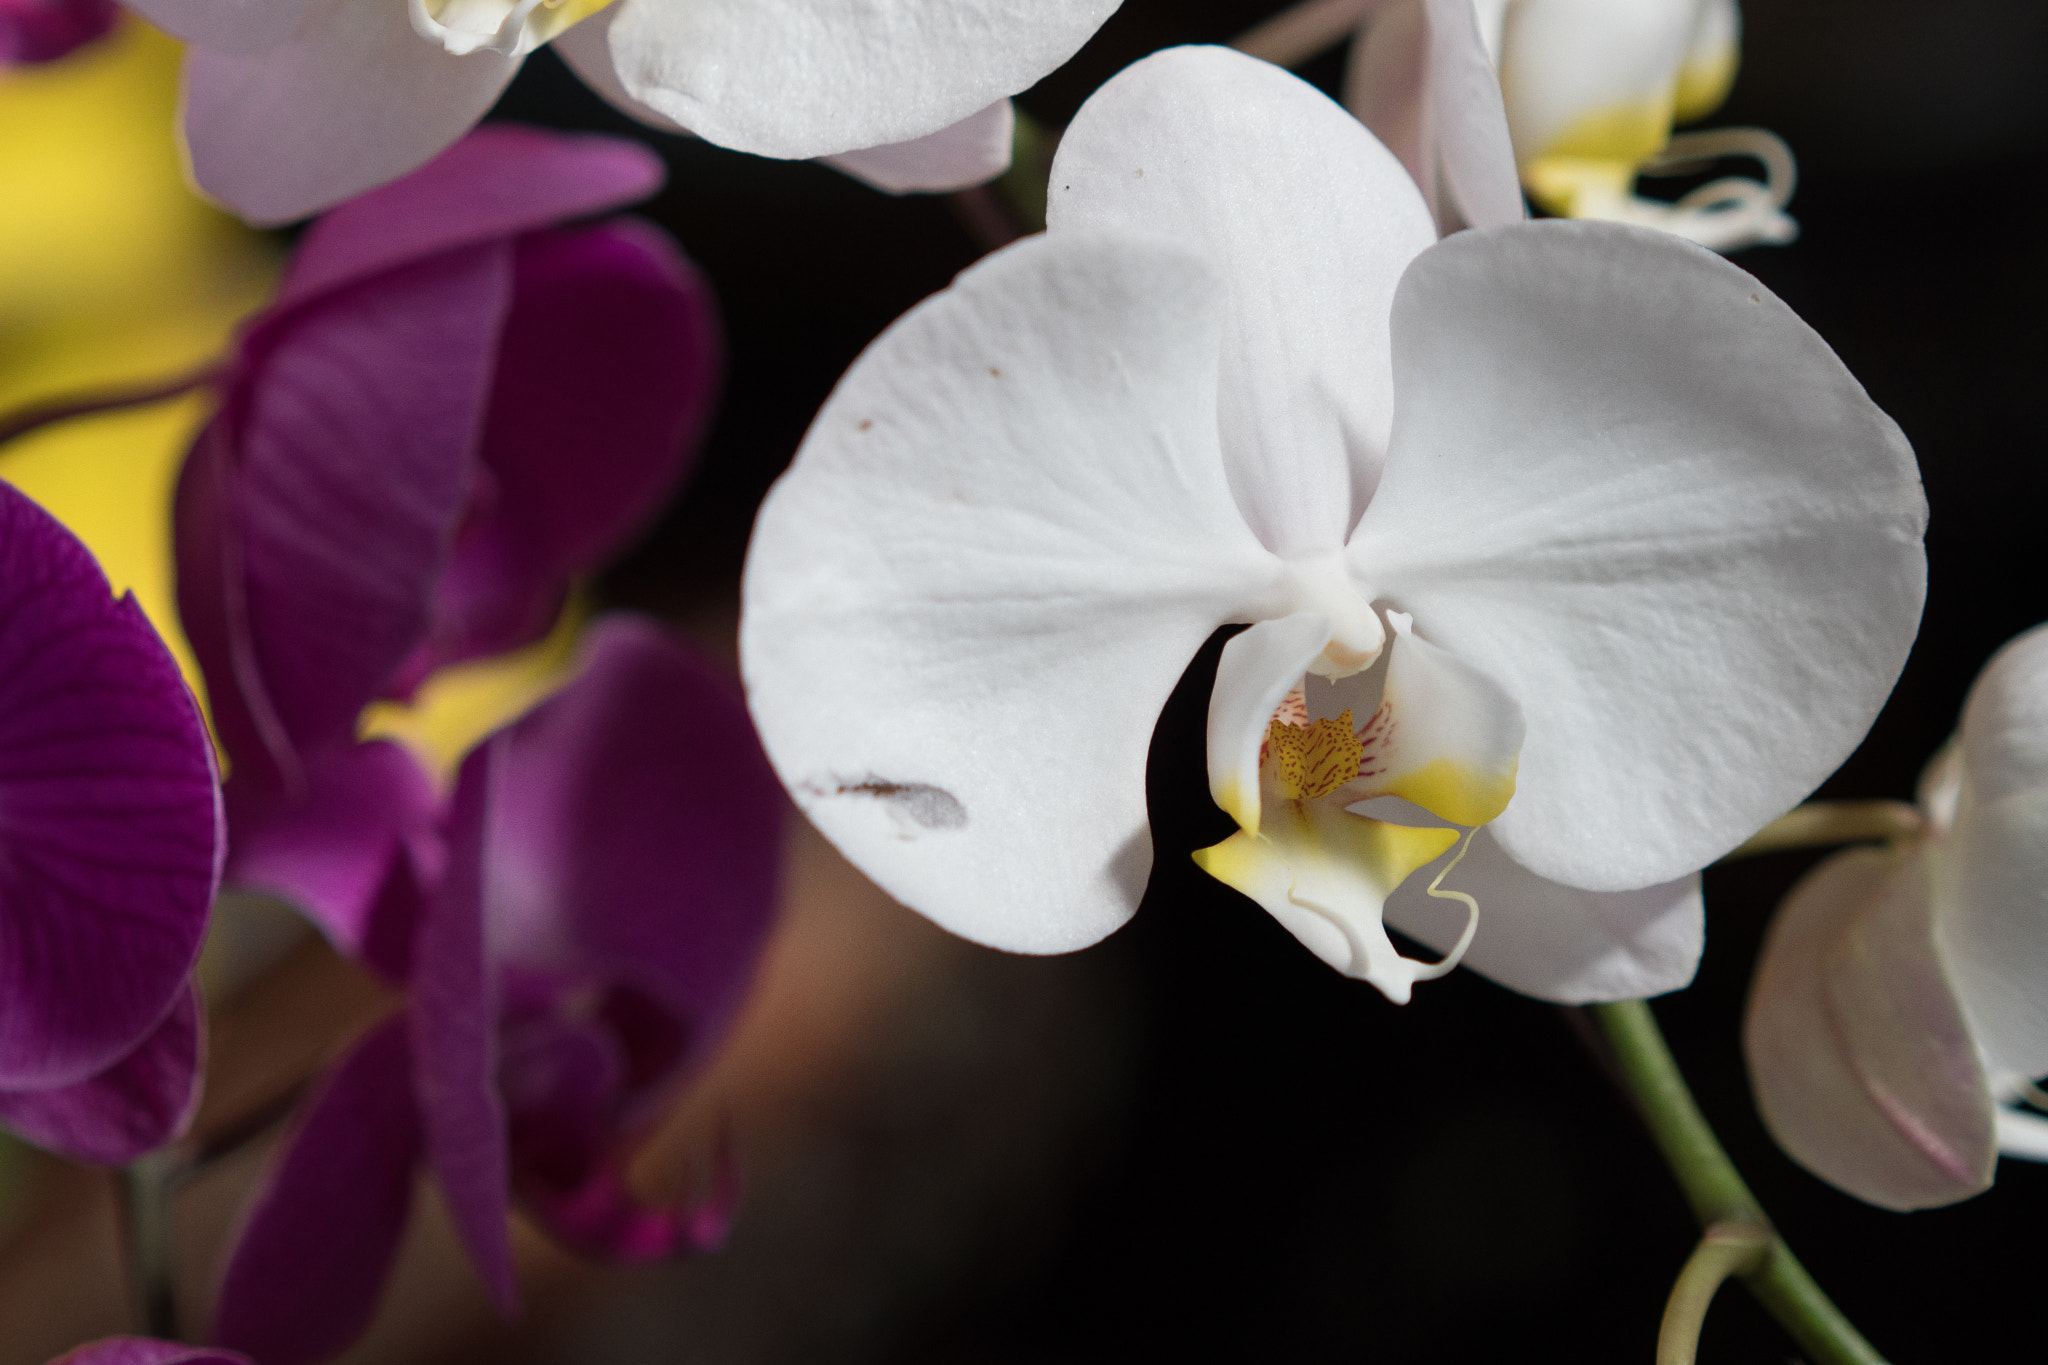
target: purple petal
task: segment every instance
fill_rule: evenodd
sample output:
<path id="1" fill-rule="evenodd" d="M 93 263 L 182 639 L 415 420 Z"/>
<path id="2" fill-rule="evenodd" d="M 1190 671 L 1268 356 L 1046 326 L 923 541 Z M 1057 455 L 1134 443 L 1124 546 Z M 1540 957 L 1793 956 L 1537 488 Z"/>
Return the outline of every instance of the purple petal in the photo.
<path id="1" fill-rule="evenodd" d="M 660 158 L 633 141 L 593 135 L 574 135 L 503 124 L 480 126 L 415 172 L 344 203 L 319 219 L 302 238 L 283 287 L 280 303 L 294 304 L 353 281 L 457 247 L 479 244 L 633 203 L 655 193 L 666 177 Z"/>
<path id="2" fill-rule="evenodd" d="M 386 893 L 408 848 L 432 839 L 439 806 L 430 779 L 404 748 L 382 740 L 324 753 L 307 770 L 307 786 L 296 800 L 260 782 L 232 778 L 225 789 L 231 841 L 225 880 L 276 896 L 303 910 L 342 951 L 358 959 L 370 958 L 393 979 L 402 979 L 412 927 L 403 891 Z"/>
<path id="3" fill-rule="evenodd" d="M 517 1290 L 508 1231 L 508 1165 L 505 1115 L 496 1086 L 497 996 L 486 965 L 483 916 L 482 832 L 497 783 L 494 739 L 471 755 L 460 775 L 450 815 L 447 871 L 427 903 L 415 944 L 410 1015 L 417 1058 L 416 1084 L 428 1154 L 458 1231 L 493 1298 L 507 1315 L 517 1309 Z"/>
<path id="4" fill-rule="evenodd" d="M 399 1014 L 373 1027 L 331 1071 L 302 1112 L 247 1217 L 222 1280 L 214 1328 L 215 1339 L 268 1365 L 303 1365 L 339 1354 L 363 1332 L 372 1316 L 409 1213 L 420 1135 L 411 1089 L 411 1052 L 406 1019 Z"/>
<path id="5" fill-rule="evenodd" d="M 0 0 L 0 69 L 10 66 L 50 62 L 108 33 L 121 12 L 115 0 Z"/>
<path id="6" fill-rule="evenodd" d="M 255 1365 L 248 1358 L 235 1352 L 188 1345 L 183 1343 L 136 1337 L 113 1337 L 82 1345 L 51 1361 L 48 1365 Z"/>
<path id="7" fill-rule="evenodd" d="M 476 499 L 436 598 L 435 638 L 405 673 L 419 676 L 441 664 L 515 647 L 543 635 L 559 609 L 568 578 L 598 565 L 628 542 L 666 502 L 690 463 L 709 418 L 721 369 L 721 344 L 710 290 L 665 234 L 642 222 L 622 220 L 579 231 L 535 233 L 519 242 L 512 311 L 506 324 L 482 448 L 489 493 Z"/>
<path id="8" fill-rule="evenodd" d="M 386 274 L 259 325 L 247 340 L 215 426 L 203 436 L 180 490 L 178 516 L 179 595 L 214 696 L 232 692 L 260 725 L 261 752 L 249 748 L 249 735 L 223 731 L 240 777 L 269 757 L 255 775 L 294 795 L 304 782 L 303 751 L 351 741 L 360 708 L 380 694 L 427 629 L 429 597 L 468 498 L 475 447 L 510 285 L 511 249 L 500 246 L 455 253 Z"/>
<path id="9" fill-rule="evenodd" d="M 710 1248 L 724 1239 L 736 1201 L 737 1180 L 721 1177 L 704 1203 L 650 1209 L 634 1198 L 623 1176 L 628 1152 L 616 1126 L 628 1080 L 626 1059 L 602 1025 L 568 1020 L 545 1020 L 510 1032 L 499 1074 L 509 1117 L 513 1183 L 523 1205 L 563 1244 L 588 1256 L 618 1262 L 639 1262 Z"/>
<path id="10" fill-rule="evenodd" d="M 133 1052 L 91 1079 L 51 1090 L 0 1092 L 0 1123 L 31 1143 L 79 1160 L 111 1166 L 124 1165 L 182 1135 L 199 1099 L 204 1052 L 203 1016 L 195 989 L 188 985 L 158 1027 Z"/>
<path id="11" fill-rule="evenodd" d="M 682 1020 L 688 1032 L 675 1064 L 699 1061 L 722 1034 L 745 994 L 772 917 L 786 799 L 765 762 L 736 688 L 724 674 L 645 620 L 614 615 L 591 628 L 587 664 L 579 679 L 500 737 L 505 756 L 490 831 L 492 936 L 504 961 L 570 970 L 643 993 L 659 1009 L 637 1013 Z"/>
<path id="12" fill-rule="evenodd" d="M 115 600 L 93 557 L 70 532 L 10 485 L 0 484 L 0 1088 L 45 1089 L 85 1080 L 114 1064 L 164 1019 L 196 957 L 219 874 L 221 819 L 211 746 L 177 665 L 130 596 Z"/>

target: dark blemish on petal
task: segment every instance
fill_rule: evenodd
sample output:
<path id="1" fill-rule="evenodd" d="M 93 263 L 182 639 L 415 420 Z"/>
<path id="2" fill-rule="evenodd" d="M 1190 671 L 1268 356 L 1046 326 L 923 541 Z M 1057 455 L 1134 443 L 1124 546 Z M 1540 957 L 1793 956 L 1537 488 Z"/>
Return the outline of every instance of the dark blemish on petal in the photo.
<path id="1" fill-rule="evenodd" d="M 1000 370 L 994 366 L 990 366 L 987 371 L 992 378 L 1000 378 L 1001 374 Z"/>
<path id="2" fill-rule="evenodd" d="M 1133 170 L 1133 179 L 1142 179 L 1144 174 L 1142 168 L 1138 168 Z"/>
<path id="3" fill-rule="evenodd" d="M 870 775 L 860 780 L 805 784 L 809 791 L 821 796 L 863 796 L 883 802 L 894 815 L 925 830 L 954 830 L 966 827 L 968 816 L 965 807 L 952 793 L 933 784 L 891 781 Z"/>
<path id="4" fill-rule="evenodd" d="M 873 419 L 862 419 L 857 425 L 857 430 L 861 432 L 865 432 L 871 429 L 874 425 Z"/>
<path id="5" fill-rule="evenodd" d="M 1750 296 L 1752 303 L 1760 303 L 1760 296 L 1754 293 Z"/>

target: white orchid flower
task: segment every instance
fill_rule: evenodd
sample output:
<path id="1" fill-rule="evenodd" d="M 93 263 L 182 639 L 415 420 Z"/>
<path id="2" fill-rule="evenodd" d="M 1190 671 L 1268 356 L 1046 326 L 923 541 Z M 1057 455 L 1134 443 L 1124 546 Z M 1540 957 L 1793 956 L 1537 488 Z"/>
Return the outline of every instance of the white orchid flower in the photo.
<path id="1" fill-rule="evenodd" d="M 1673 125 L 1705 116 L 1725 100 L 1738 65 L 1740 22 L 1735 0 L 1384 0 L 1362 24 L 1347 75 L 1345 103 L 1403 158 L 1447 227 L 1503 222 L 1521 212 L 1515 176 L 1540 208 L 1562 216 L 1597 218 L 1659 228 L 1721 251 L 1793 239 L 1797 226 L 1783 211 L 1795 181 L 1791 154 L 1775 136 L 1754 128 L 1672 135 Z M 1725 156 L 1752 156 L 1764 166 L 1766 181 L 1728 176 L 1701 186 L 1673 203 L 1634 194 L 1638 175 L 1691 169 Z"/>
<path id="2" fill-rule="evenodd" d="M 1454 946 L 1471 918 L 1441 898 L 1462 890 L 1485 906 L 1467 960 L 1513 988 L 1567 1001 L 1668 991 L 1691 978 L 1701 936 L 1696 870 L 1794 803 L 1850 752 L 1889 690 L 1914 633 L 1923 594 L 1923 501 L 1909 447 L 1819 338 L 1751 276 L 1676 238 L 1610 224 L 1541 222 L 1437 237 L 1424 202 L 1395 158 L 1339 106 L 1279 69 L 1223 49 L 1182 48 L 1141 60 L 1095 93 L 1066 133 L 1052 171 L 1050 230 L 989 257 L 884 332 L 842 380 L 760 514 L 743 587 L 742 666 L 769 756 L 813 822 L 885 890 L 959 934 L 1007 950 L 1056 953 L 1098 941 L 1133 914 L 1150 872 L 1144 772 L 1157 714 L 1197 649 L 1225 622 L 1253 623 L 1224 648 L 1209 715 L 1210 788 L 1243 832 L 1201 857 L 1335 966 L 1399 999 L 1434 967 L 1395 954 L 1382 927 L 1382 898 L 1459 834 L 1378 818 L 1393 796 L 1465 827 L 1491 819 L 1447 891 L 1429 897 L 1419 877 L 1391 903 L 1397 927 Z"/>
<path id="3" fill-rule="evenodd" d="M 469 129 L 489 109 L 530 52 L 548 42 L 595 90 L 633 117 L 746 152 L 780 158 L 844 158 L 840 167 L 891 191 L 950 189 L 987 180 L 1008 166 L 1012 112 L 1006 98 L 1063 64 L 1117 6 L 1120 0 L 138 0 L 143 16 L 191 44 L 184 71 L 183 128 L 193 174 L 200 187 L 253 223 L 278 223 L 306 216 L 419 167 Z"/>
<path id="4" fill-rule="evenodd" d="M 1900 1210 L 1948 1204 L 1989 1186 L 1997 1153 L 2048 1160 L 2048 1121 L 2021 1108 L 2021 1097 L 2043 1098 L 2028 1080 L 2048 1074 L 2048 767 L 2048 625 L 2009 641 L 1972 686 L 1957 736 L 1926 770 L 1920 792 L 1925 832 L 1887 847 L 1850 849 L 1821 863 L 1789 895 L 1769 933 L 1752 991 L 1744 1040 L 1760 1111 L 1778 1144 L 1814 1173 L 1868 1202 Z"/>

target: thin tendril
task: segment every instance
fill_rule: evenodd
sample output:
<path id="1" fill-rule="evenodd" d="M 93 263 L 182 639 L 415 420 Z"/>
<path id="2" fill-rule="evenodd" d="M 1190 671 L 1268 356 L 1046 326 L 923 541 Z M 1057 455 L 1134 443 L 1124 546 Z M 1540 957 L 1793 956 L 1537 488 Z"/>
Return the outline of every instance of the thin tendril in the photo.
<path id="1" fill-rule="evenodd" d="M 1413 979 L 1417 981 L 1434 980 L 1446 975 L 1458 965 L 1474 938 L 1479 920 L 1480 910 L 1476 899 L 1468 893 L 1457 891 L 1444 891 L 1439 889 L 1445 877 L 1458 866 L 1469 850 L 1477 831 L 1476 827 L 1467 830 L 1457 853 L 1439 872 L 1425 892 L 1433 898 L 1461 901 L 1468 910 L 1467 923 L 1458 941 L 1442 960 L 1419 971 Z"/>

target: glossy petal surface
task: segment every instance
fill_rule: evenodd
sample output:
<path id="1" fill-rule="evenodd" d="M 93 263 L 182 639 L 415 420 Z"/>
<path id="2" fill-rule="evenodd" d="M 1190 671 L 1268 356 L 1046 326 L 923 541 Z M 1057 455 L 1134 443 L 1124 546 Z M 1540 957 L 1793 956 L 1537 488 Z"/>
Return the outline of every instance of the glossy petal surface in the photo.
<path id="1" fill-rule="evenodd" d="M 124 1165 L 182 1135 L 198 1102 L 204 1055 L 203 1021 L 196 990 L 188 986 L 162 1021 L 132 1052 L 98 1075 L 68 1086 L 36 1091 L 0 1091 L 0 1124 L 39 1146 L 79 1160 L 109 1166 Z"/>
<path id="2" fill-rule="evenodd" d="M 1048 218 L 1054 236 L 1084 228 L 1178 239 L 1222 274 L 1226 296 L 1217 413 L 1231 490 L 1253 530 L 1274 553 L 1291 556 L 1335 550 L 1350 531 L 1378 477 L 1393 406 L 1387 317 L 1400 272 L 1437 237 L 1427 209 L 1405 170 L 1354 118 L 1306 83 L 1266 63 L 1220 48 L 1176 48 L 1134 63 L 1091 96 L 1061 140 L 1052 173 Z"/>
<path id="3" fill-rule="evenodd" d="M 780 776 L 818 827 L 891 894 L 968 938 L 1017 951 L 1063 951 L 1100 939 L 1132 914 L 1150 871 L 1143 777 L 1158 710 L 1197 648 L 1222 621 L 1259 618 L 1281 570 L 1247 530 L 1227 488 L 1213 423 L 1225 301 L 1211 271 L 1171 243 L 1131 242 L 1070 230 L 1024 241 L 988 258 L 885 331 L 841 381 L 758 520 L 743 587 L 742 659 L 752 710 Z"/>
<path id="4" fill-rule="evenodd" d="M 211 746 L 175 662 L 131 598 L 114 599 L 94 559 L 69 531 L 9 485 L 0 484 L 0 868 L 0 1089 L 46 1089 L 84 1080 L 106 1069 L 153 1030 L 177 997 L 196 956 L 218 876 L 222 838 Z"/>
<path id="5" fill-rule="evenodd" d="M 1117 6 L 1117 0 L 693 0 L 686 4 L 622 0 L 608 36 L 618 78 L 631 97 L 715 143 L 766 156 L 804 159 L 930 135 L 1032 84 L 1067 60 Z"/>
<path id="6" fill-rule="evenodd" d="M 214 1324 L 215 1339 L 268 1365 L 308 1365 L 339 1353 L 360 1335 L 374 1311 L 410 1209 L 421 1134 L 412 1094 L 412 1056 L 405 1019 L 399 1015 L 376 1026 L 334 1067 L 302 1110 L 244 1223 L 223 1277 Z"/>
<path id="7" fill-rule="evenodd" d="M 1603 224 L 1546 222 L 1458 234 L 1411 266 L 1395 303 L 1396 414 L 1385 477 L 1350 546 L 1354 574 L 1437 644 L 1498 682 L 1521 706 L 1528 723 L 1514 802 L 1492 827 L 1506 853 L 1541 876 L 1590 890 L 1625 890 L 1671 880 L 1707 864 L 1807 794 L 1859 742 L 1901 668 L 1924 599 L 1924 502 L 1909 446 L 1824 343 L 1753 278 L 1704 251 L 1653 232 Z"/>

